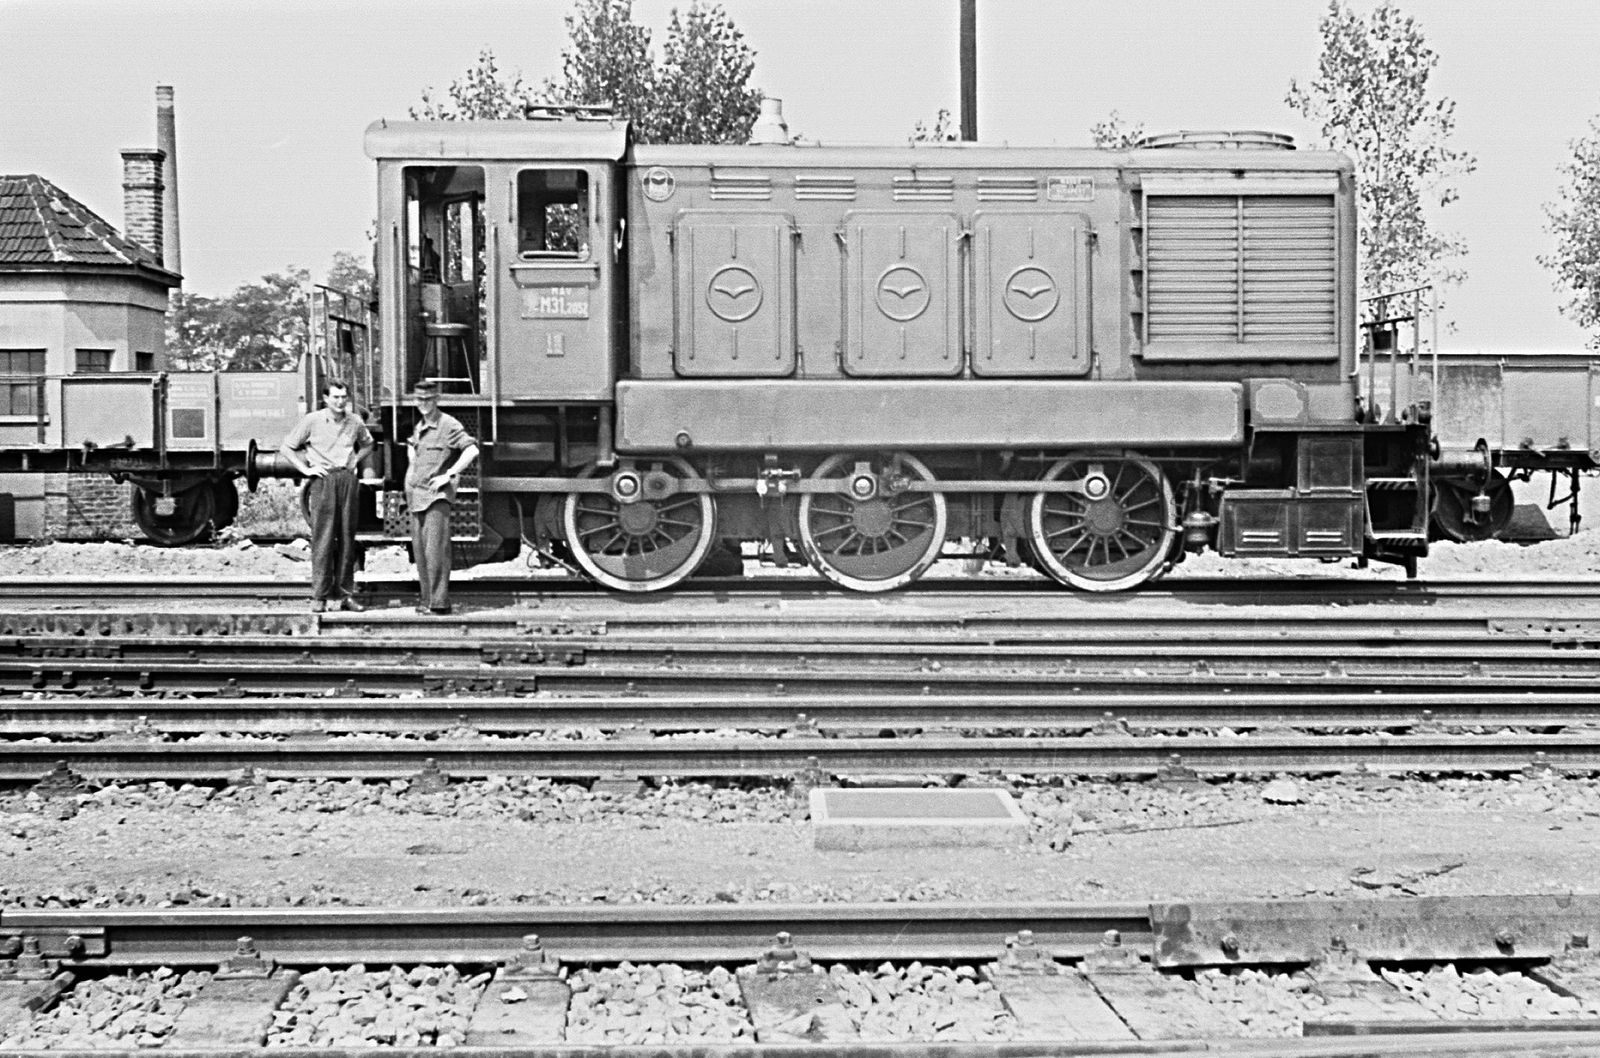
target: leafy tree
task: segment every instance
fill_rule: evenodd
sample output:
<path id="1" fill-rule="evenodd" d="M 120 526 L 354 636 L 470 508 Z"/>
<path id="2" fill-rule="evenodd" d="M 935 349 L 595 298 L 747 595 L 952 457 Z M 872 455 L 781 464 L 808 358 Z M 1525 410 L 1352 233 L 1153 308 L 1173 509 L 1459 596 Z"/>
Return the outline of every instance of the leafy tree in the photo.
<path id="1" fill-rule="evenodd" d="M 616 114 L 635 122 L 635 136 L 644 140 L 645 114 L 655 95 L 658 74 L 650 46 L 650 31 L 632 21 L 632 0 L 577 0 L 573 13 L 564 17 L 570 42 L 562 53 L 562 80 L 545 80 L 542 92 L 545 101 L 590 105 L 611 104 Z"/>
<path id="2" fill-rule="evenodd" d="M 258 282 L 243 284 L 223 297 L 212 297 L 180 291 L 172 300 L 167 317 L 167 356 L 172 369 L 198 371 L 264 371 L 292 369 L 309 348 L 308 298 L 312 276 L 307 269 L 290 266 L 282 272 L 266 274 Z M 372 273 L 354 253 L 337 252 L 324 284 L 370 299 L 373 288 Z"/>
<path id="3" fill-rule="evenodd" d="M 451 83 L 445 100 L 434 99 L 432 86 L 423 89 L 420 108 L 409 108 L 413 120 L 462 120 L 519 119 L 524 117 L 526 106 L 537 101 L 537 93 L 522 81 L 520 74 L 510 77 L 501 75 L 491 49 L 486 48 L 480 52 L 477 63 L 462 77 Z"/>
<path id="4" fill-rule="evenodd" d="M 1094 147 L 1106 150 L 1125 150 L 1134 148 L 1146 135 L 1143 122 L 1128 124 L 1117 110 L 1113 109 L 1106 121 L 1097 123 L 1089 128 Z"/>
<path id="5" fill-rule="evenodd" d="M 650 143 L 744 143 L 759 115 L 763 92 L 749 87 L 755 56 L 740 32 L 718 4 L 703 7 L 695 1 L 681 17 L 675 8 L 670 15 L 653 106 L 638 108 L 646 123 Z"/>
<path id="6" fill-rule="evenodd" d="M 477 64 L 449 87 L 445 101 L 434 98 L 431 87 L 423 92 L 421 108 L 411 108 L 411 117 L 432 120 L 506 119 L 526 117 L 526 108 L 544 105 L 610 105 L 616 114 L 632 122 L 635 140 L 647 143 L 744 143 L 759 113 L 762 92 L 749 86 L 756 55 L 720 5 L 693 0 L 683 13 L 673 8 L 659 63 L 651 49 L 651 31 L 633 21 L 632 0 L 576 0 L 573 12 L 565 18 L 570 43 L 563 51 L 561 78 L 545 80 L 537 90 L 500 71 L 489 48 L 480 53 Z"/>
<path id="7" fill-rule="evenodd" d="M 1582 327 L 1596 329 L 1589 342 L 1591 348 L 1600 348 L 1600 116 L 1589 122 L 1590 135 L 1571 142 L 1572 160 L 1559 168 L 1570 182 L 1560 190 L 1558 201 L 1544 206 L 1548 221 L 1547 230 L 1556 237 L 1556 249 L 1552 254 L 1539 256 L 1538 261 L 1557 275 L 1557 290 L 1564 290 L 1570 297 L 1561 310 Z"/>
<path id="8" fill-rule="evenodd" d="M 959 140 L 949 108 L 940 108 L 931 127 L 920 119 L 916 122 L 908 139 L 910 143 L 927 142 L 951 142 Z"/>
<path id="9" fill-rule="evenodd" d="M 1453 100 L 1429 98 L 1429 80 L 1439 60 L 1415 20 L 1401 13 L 1390 0 L 1384 0 L 1365 19 L 1340 0 L 1333 0 L 1319 24 L 1322 47 L 1317 76 L 1306 86 L 1292 80 L 1285 102 L 1320 127 L 1322 147 L 1348 152 L 1356 162 L 1363 283 L 1373 294 L 1434 281 L 1456 284 L 1466 276 L 1463 268 L 1451 262 L 1467 253 L 1464 240 L 1433 230 L 1424 206 L 1445 207 L 1457 199 L 1456 181 L 1475 170 L 1474 156 L 1449 146 L 1455 125 Z"/>
<path id="10" fill-rule="evenodd" d="M 375 296 L 375 284 L 373 272 L 358 256 L 347 251 L 335 251 L 324 285 L 345 292 L 361 302 L 370 302 Z"/>

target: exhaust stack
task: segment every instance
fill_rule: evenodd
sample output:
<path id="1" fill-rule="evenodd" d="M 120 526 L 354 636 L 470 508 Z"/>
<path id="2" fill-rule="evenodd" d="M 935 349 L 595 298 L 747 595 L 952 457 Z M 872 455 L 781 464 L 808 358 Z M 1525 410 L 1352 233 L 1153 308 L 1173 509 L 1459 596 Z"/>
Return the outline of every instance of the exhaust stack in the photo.
<path id="1" fill-rule="evenodd" d="M 161 254 L 163 265 L 169 271 L 181 274 L 181 265 L 174 96 L 173 86 L 157 85 L 156 91 L 157 148 L 165 153 L 162 175 L 163 194 Z"/>
<path id="2" fill-rule="evenodd" d="M 788 129 L 782 113 L 782 99 L 767 97 L 761 100 L 761 109 L 758 117 L 750 132 L 748 144 L 790 145 L 791 141 Z"/>

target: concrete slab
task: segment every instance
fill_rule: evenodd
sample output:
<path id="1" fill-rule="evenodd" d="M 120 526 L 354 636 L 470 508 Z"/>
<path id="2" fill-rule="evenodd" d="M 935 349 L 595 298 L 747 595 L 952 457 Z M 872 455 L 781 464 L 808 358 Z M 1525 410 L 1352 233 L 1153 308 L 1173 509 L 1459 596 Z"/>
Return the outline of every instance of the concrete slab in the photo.
<path id="1" fill-rule="evenodd" d="M 948 847 L 1011 846 L 1026 842 L 1028 833 L 1027 819 L 1008 792 L 996 789 L 817 788 L 810 792 L 810 810 L 815 849 L 849 850 L 942 846 Z"/>

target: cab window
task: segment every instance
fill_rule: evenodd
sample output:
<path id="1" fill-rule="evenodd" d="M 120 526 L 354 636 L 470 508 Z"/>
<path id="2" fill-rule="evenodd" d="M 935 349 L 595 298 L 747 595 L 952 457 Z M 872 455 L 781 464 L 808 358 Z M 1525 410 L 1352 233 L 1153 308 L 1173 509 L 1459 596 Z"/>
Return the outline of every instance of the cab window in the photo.
<path id="1" fill-rule="evenodd" d="M 522 260 L 586 260 L 589 254 L 588 195 L 588 173 L 579 169 L 532 169 L 520 171 L 517 182 L 518 249 Z"/>

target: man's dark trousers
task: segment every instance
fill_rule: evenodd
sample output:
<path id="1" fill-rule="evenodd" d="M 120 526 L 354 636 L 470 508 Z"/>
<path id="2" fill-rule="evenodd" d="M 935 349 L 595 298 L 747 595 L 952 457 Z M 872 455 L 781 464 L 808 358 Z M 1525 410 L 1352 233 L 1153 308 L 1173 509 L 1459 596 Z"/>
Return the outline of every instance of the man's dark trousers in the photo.
<path id="1" fill-rule="evenodd" d="M 307 503 L 311 528 L 313 598 L 317 600 L 335 600 L 354 593 L 355 539 L 358 505 L 358 484 L 354 471 L 346 469 L 330 469 L 321 477 L 310 479 L 307 488 Z"/>
<path id="2" fill-rule="evenodd" d="M 449 607 L 448 589 L 452 562 L 450 533 L 451 505 L 447 500 L 438 500 L 422 511 L 412 514 L 412 549 L 417 568 L 421 596 L 420 605 L 436 611 Z"/>

